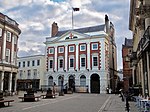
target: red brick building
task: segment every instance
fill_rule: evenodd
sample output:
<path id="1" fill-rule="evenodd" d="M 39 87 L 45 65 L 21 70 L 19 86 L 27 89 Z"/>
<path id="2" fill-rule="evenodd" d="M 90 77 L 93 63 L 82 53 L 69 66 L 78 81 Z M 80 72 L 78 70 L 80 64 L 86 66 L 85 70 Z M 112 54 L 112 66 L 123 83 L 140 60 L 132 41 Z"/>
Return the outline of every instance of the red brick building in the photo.
<path id="1" fill-rule="evenodd" d="M 123 66 L 123 73 L 124 87 L 124 91 L 128 91 L 129 87 L 131 87 L 133 83 L 131 82 L 133 82 L 132 79 L 132 71 L 130 67 L 130 56 L 132 52 L 133 46 L 132 42 L 134 41 L 131 39 L 129 39 L 125 38 L 125 42 L 123 46 L 122 44 L 122 52 Z"/>
<path id="2" fill-rule="evenodd" d="M 16 76 L 18 72 L 17 61 L 18 41 L 19 35 L 20 35 L 21 31 L 19 28 L 19 24 L 14 20 L 8 17 L 8 16 L 1 13 L 0 14 L 0 91 L 8 91 L 9 93 L 13 91 L 15 92 L 16 90 Z"/>

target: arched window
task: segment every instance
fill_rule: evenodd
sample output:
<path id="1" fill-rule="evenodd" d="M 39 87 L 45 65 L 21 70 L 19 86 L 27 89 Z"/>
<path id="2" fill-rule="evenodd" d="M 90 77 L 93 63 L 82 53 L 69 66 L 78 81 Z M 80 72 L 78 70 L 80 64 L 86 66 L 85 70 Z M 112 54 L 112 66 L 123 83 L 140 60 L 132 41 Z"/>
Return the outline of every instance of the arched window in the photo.
<path id="1" fill-rule="evenodd" d="M 51 75 L 48 80 L 48 84 L 49 86 L 53 86 L 53 77 Z"/>
<path id="2" fill-rule="evenodd" d="M 58 79 L 58 86 L 61 86 L 61 76 L 59 76 Z"/>
<path id="3" fill-rule="evenodd" d="M 83 74 L 80 78 L 80 86 L 81 86 L 85 87 L 86 85 L 86 78 Z"/>

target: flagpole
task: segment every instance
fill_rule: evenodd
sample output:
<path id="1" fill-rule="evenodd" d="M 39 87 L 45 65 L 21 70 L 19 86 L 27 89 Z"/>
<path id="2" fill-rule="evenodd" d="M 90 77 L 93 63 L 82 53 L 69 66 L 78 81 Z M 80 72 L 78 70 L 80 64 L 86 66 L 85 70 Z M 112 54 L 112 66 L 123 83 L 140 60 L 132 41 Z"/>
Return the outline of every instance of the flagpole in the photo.
<path id="1" fill-rule="evenodd" d="M 74 24 L 73 21 L 73 11 L 74 11 L 72 7 L 72 31 L 73 29 Z"/>

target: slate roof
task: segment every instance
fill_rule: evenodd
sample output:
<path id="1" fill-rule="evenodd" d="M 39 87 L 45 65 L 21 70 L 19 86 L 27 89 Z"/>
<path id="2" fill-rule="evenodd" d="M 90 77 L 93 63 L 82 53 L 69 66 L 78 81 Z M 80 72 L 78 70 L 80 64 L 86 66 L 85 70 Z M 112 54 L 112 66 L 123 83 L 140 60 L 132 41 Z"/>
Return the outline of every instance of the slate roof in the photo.
<path id="1" fill-rule="evenodd" d="M 133 46 L 133 39 L 129 39 L 125 38 L 125 44 L 123 45 L 131 47 Z"/>
<path id="2" fill-rule="evenodd" d="M 105 25 L 106 24 L 100 25 L 95 26 L 82 28 L 72 30 L 79 33 L 86 33 L 90 32 L 88 33 L 93 32 L 100 31 L 104 31 Z M 64 34 L 69 31 L 71 30 L 65 30 L 63 31 L 58 31 L 58 32 L 55 36 L 59 37 L 60 36 Z"/>

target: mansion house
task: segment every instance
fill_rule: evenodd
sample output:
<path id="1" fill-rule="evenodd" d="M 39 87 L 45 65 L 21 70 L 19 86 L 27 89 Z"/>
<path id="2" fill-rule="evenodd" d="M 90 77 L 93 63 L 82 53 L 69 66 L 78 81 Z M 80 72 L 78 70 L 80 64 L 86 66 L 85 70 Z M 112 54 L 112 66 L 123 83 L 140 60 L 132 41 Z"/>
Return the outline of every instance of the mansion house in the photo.
<path id="1" fill-rule="evenodd" d="M 110 86 L 111 82 L 110 81 L 111 77 L 110 72 L 110 54 L 112 54 L 110 49 L 112 49 L 111 44 L 111 40 L 110 31 L 112 31 L 111 34 L 113 33 L 114 36 L 114 28 L 112 23 L 110 22 L 109 21 L 107 14 L 105 17 L 105 24 L 89 27 L 85 27 L 83 28 L 60 31 L 58 29 L 57 23 L 54 22 L 52 25 L 52 32 L 51 37 L 47 37 L 45 42 L 46 46 L 46 65 L 47 69 L 46 78 L 46 84 L 49 88 L 53 85 L 54 81 L 59 88 L 61 84 L 61 78 L 63 75 L 64 79 L 64 83 L 62 84 L 66 85 L 71 88 L 76 92 L 102 93 L 106 93 L 106 88 Z M 116 62 L 116 58 L 112 58 L 115 59 Z"/>

